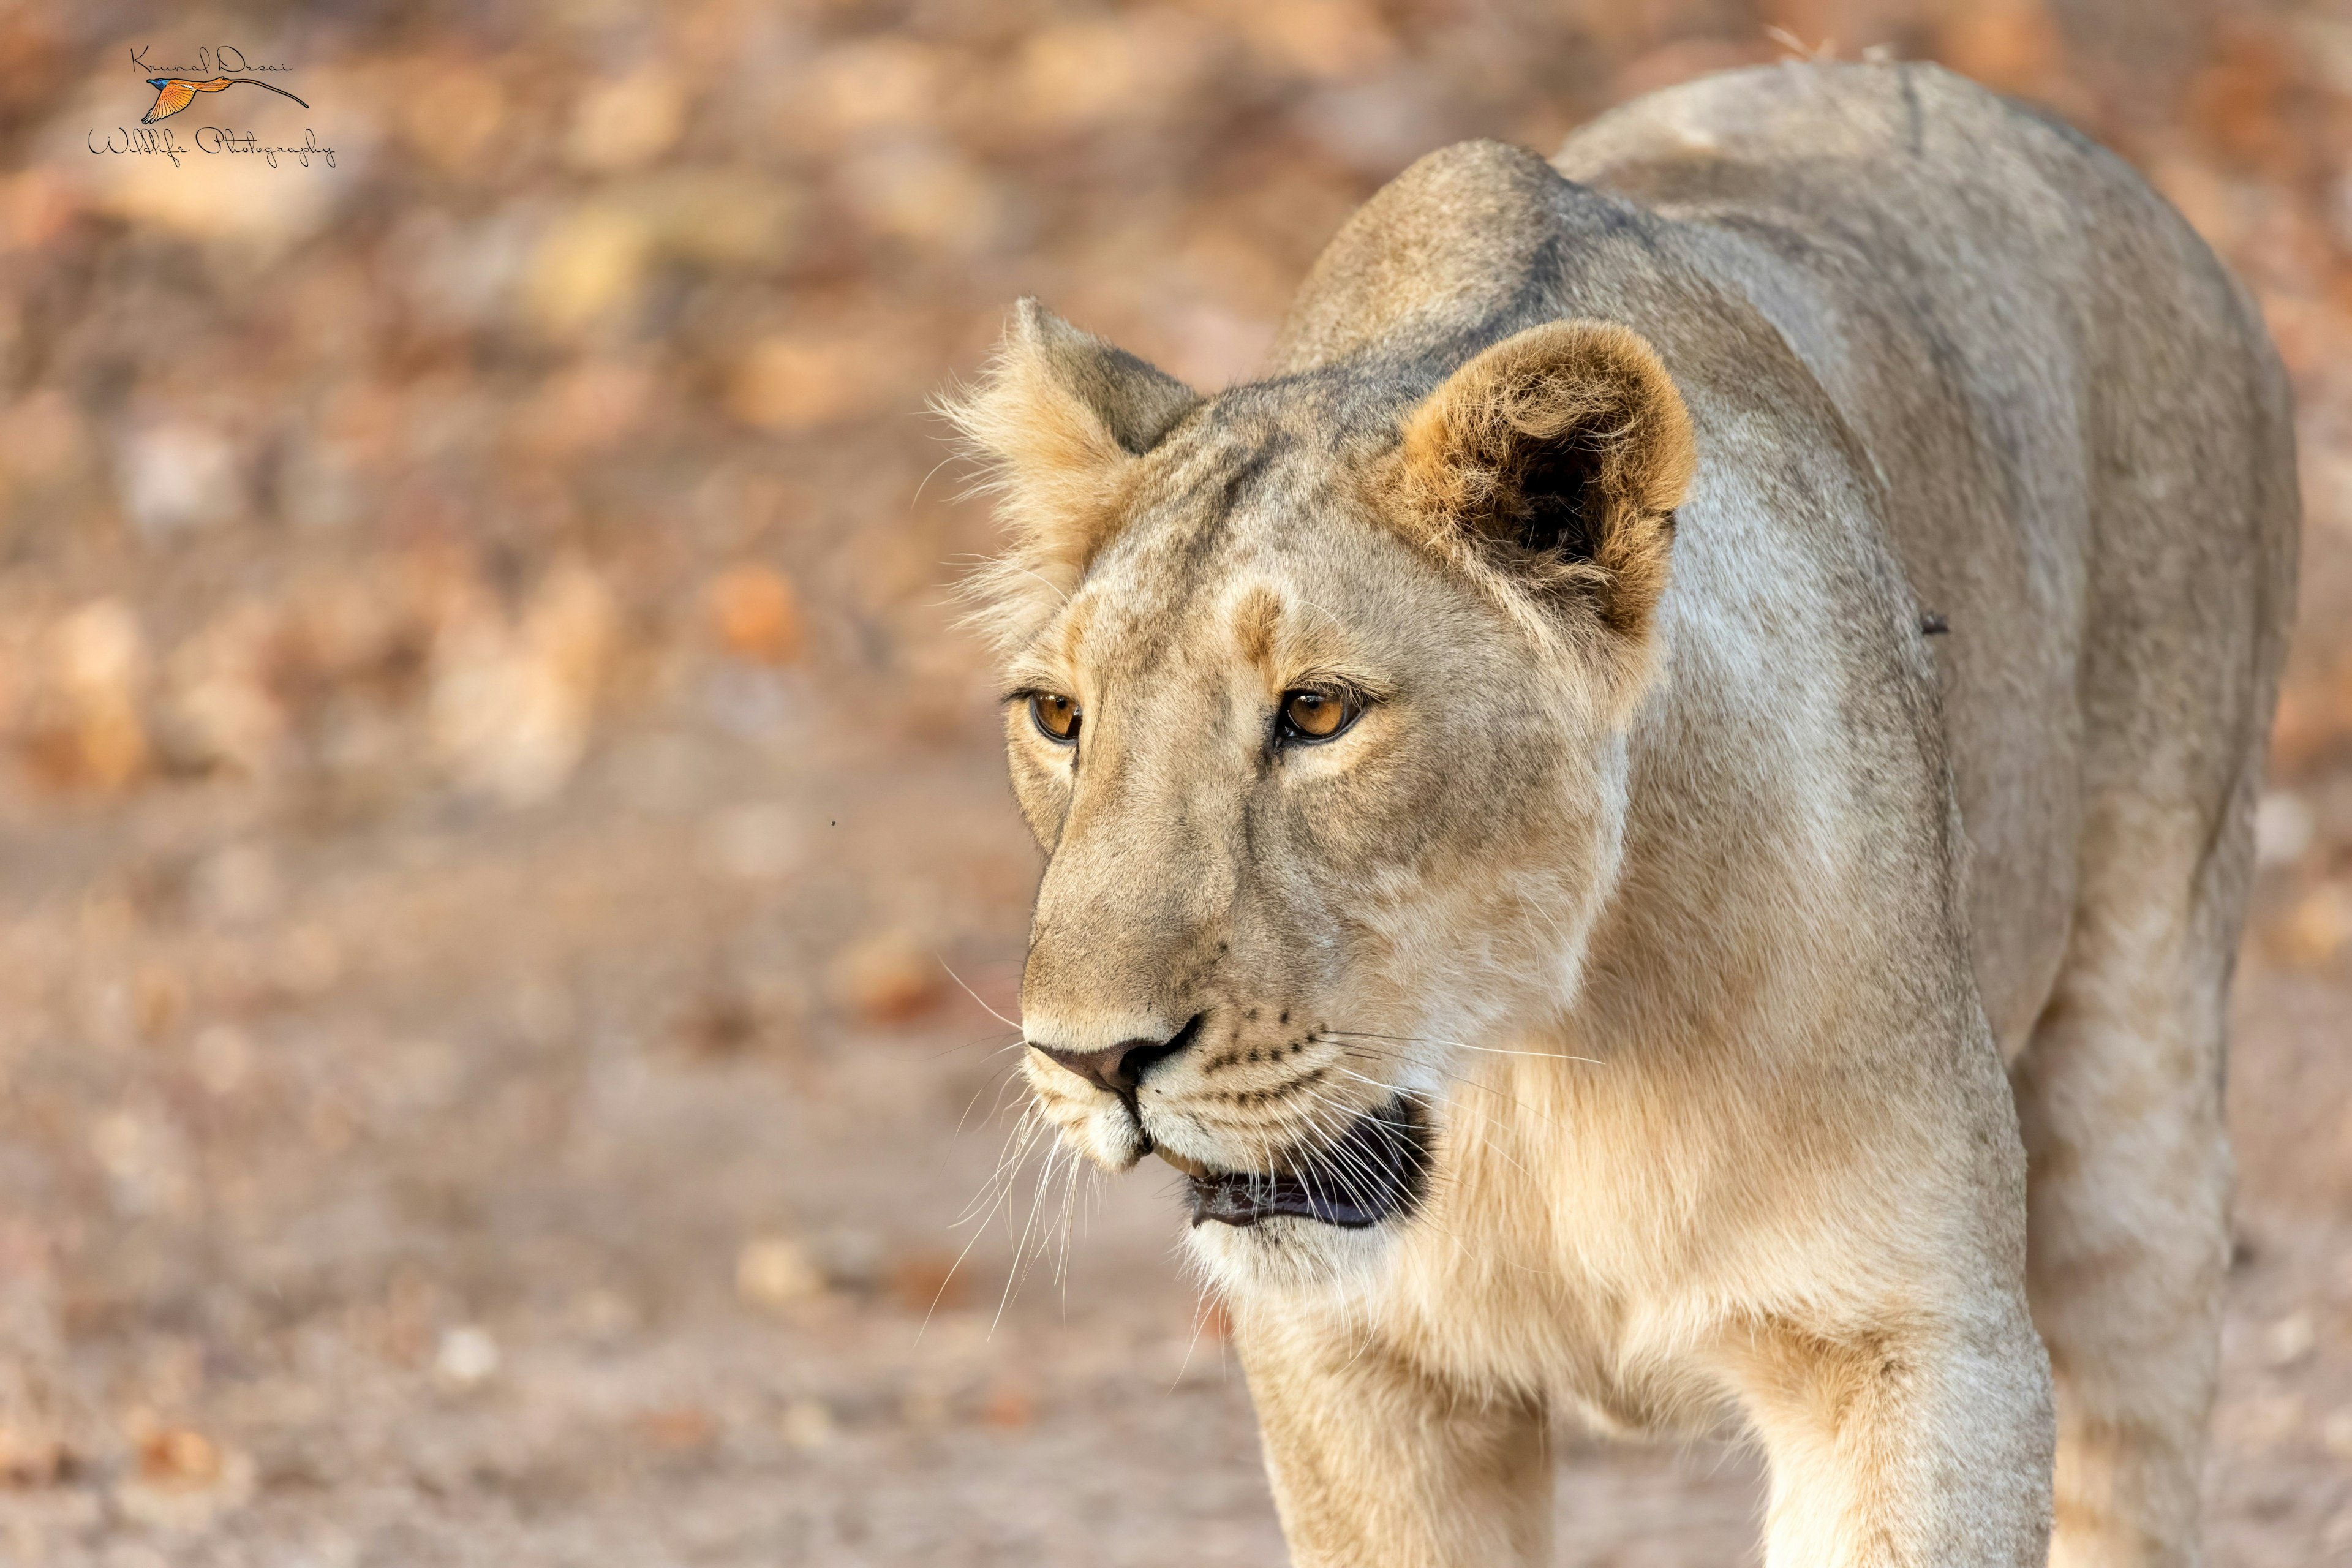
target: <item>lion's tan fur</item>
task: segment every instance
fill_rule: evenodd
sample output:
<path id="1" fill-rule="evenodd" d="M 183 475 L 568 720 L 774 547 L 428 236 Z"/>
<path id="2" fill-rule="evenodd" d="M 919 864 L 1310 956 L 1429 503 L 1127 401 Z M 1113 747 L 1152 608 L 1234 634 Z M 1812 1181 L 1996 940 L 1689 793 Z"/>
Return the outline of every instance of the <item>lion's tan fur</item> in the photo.
<path id="1" fill-rule="evenodd" d="M 1358 1118 L 1403 1098 L 1433 1119 L 1433 1164 L 1418 1207 L 1363 1230 L 1287 1217 L 1193 1228 L 1192 1251 L 1231 1306 L 1294 1559 L 1331 1568 L 1544 1562 L 1549 1532 L 1548 1424 L 1562 1409 L 1625 1432 L 1742 1427 L 1770 1458 L 1770 1564 L 2189 1564 L 2226 1237 L 2229 1162 L 2219 1102 L 2227 986 L 2251 864 L 2251 810 L 2284 634 L 2297 508 L 2284 381 L 2244 296 L 2163 203 L 2082 139 L 1929 68 L 1793 66 L 1706 80 L 1628 105 L 1542 163 L 1491 143 L 1433 153 L 1367 204 L 1317 264 L 1259 381 L 1204 399 L 1029 305 L 958 420 L 993 467 L 1013 539 L 978 592 L 1012 690 L 1066 695 L 1085 715 L 1077 744 L 1060 747 L 1008 704 L 1007 745 L 1020 803 L 1047 853 L 1023 990 L 1028 1037 L 1069 1055 L 1197 1032 L 1122 1100 L 1031 1051 L 1036 1109 L 1082 1154 L 1120 1169 L 1156 1147 L 1186 1170 L 1307 1171 Z M 1285 691 L 1340 679 L 1368 702 L 1328 745 L 1284 747 L 1272 726 Z"/>

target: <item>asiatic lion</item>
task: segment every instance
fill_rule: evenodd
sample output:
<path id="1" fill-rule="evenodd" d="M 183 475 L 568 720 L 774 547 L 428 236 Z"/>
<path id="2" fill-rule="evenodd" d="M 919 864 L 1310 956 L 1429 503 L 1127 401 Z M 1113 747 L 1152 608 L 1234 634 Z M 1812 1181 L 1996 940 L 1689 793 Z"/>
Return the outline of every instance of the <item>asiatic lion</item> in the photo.
<path id="1" fill-rule="evenodd" d="M 1735 1417 L 1769 1458 L 1770 1564 L 2188 1564 L 2197 1560 L 2200 1434 L 2213 1387 L 2231 1171 L 2221 1107 L 2227 992 L 2250 873 L 2250 822 L 2285 637 L 2298 514 L 2288 391 L 2255 310 L 2203 244 L 2126 165 L 2072 132 L 1931 67 L 1790 65 L 1701 79 L 1612 111 L 1543 161 L 1492 142 L 1433 153 L 1371 199 L 1315 264 L 1257 380 L 1208 397 L 1024 301 L 995 365 L 954 414 L 993 469 L 1012 543 L 982 589 L 1007 672 L 1009 758 L 1021 806 L 1047 853 L 1021 994 L 1034 1102 L 1069 1144 L 1113 1170 L 1155 1152 L 1190 1175 L 1192 1247 L 1230 1304 L 1282 1521 L 1297 1563 L 1353 1568 L 1542 1562 L 1550 1511 L 1546 1421 L 1569 1406 L 1613 1429 L 1677 1431 Z"/>

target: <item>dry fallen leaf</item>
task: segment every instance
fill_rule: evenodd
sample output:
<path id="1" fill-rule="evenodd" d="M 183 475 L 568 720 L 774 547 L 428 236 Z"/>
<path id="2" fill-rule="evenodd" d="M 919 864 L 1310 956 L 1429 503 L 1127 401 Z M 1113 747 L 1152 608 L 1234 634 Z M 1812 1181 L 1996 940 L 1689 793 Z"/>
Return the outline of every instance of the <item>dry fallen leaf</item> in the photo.
<path id="1" fill-rule="evenodd" d="M 821 1399 L 803 1398 L 792 1402 L 783 1411 L 780 1425 L 781 1436 L 793 1447 L 807 1450 L 827 1446 L 836 1435 L 836 1425 L 829 1407 Z"/>
<path id="2" fill-rule="evenodd" d="M 436 1376 L 447 1387 L 460 1390 L 470 1389 L 484 1384 L 497 1373 L 502 1357 L 496 1339 L 488 1329 L 473 1323 L 448 1328 L 441 1336 L 435 1361 Z"/>
<path id="3" fill-rule="evenodd" d="M 659 157 L 676 142 L 686 122 L 687 97 L 678 80 L 665 69 L 641 68 L 617 79 L 590 86 L 581 95 L 566 144 L 567 156 L 578 168 L 608 173 L 641 167 Z"/>
<path id="4" fill-rule="evenodd" d="M 842 951 L 832 966 L 833 997 L 844 1010 L 869 1024 L 903 1024 L 929 1011 L 943 1000 L 950 982 L 937 957 L 905 931 L 887 931 L 868 937 Z"/>
<path id="5" fill-rule="evenodd" d="M 148 1484 L 180 1489 L 193 1489 L 208 1486 L 219 1479 L 223 1468 L 222 1456 L 217 1447 L 201 1433 L 186 1427 L 167 1427 L 151 1434 L 138 1445 L 138 1464 L 140 1478 Z"/>
<path id="6" fill-rule="evenodd" d="M 2341 883 L 2325 883 L 2302 897 L 2273 927 L 2273 937 L 2283 953 L 2292 962 L 2311 966 L 2326 965 L 2352 942 L 2352 888 Z"/>
<path id="7" fill-rule="evenodd" d="M 773 568 L 753 563 L 733 566 L 713 578 L 705 595 L 712 625 L 720 645 L 732 656 L 772 666 L 790 663 L 799 656 L 803 646 L 803 626 L 797 594 L 790 578 Z"/>
<path id="8" fill-rule="evenodd" d="M 1027 1426 L 1034 1419 L 1035 1408 L 1034 1398 L 1024 1387 L 1013 1383 L 999 1383 L 991 1389 L 982 1406 L 981 1416 L 987 1425 L 1003 1429 L 1015 1429 Z"/>
<path id="9" fill-rule="evenodd" d="M 771 1310 L 822 1295 L 827 1286 L 824 1273 L 806 1247 L 793 1238 L 764 1236 L 746 1241 L 739 1250 L 735 1274 L 738 1296 L 748 1304 Z"/>
<path id="10" fill-rule="evenodd" d="M 803 432 L 897 407 L 909 409 L 920 406 L 926 382 L 920 361 L 907 345 L 879 331 L 830 331 L 782 333 L 755 343 L 738 363 L 726 390 L 727 407 L 748 425 L 780 432 Z"/>
<path id="11" fill-rule="evenodd" d="M 254 1489 L 255 1468 L 249 1456 L 225 1447 L 194 1428 L 161 1424 L 150 1412 L 140 1411 L 128 1422 L 136 1457 L 135 1468 L 114 1489 L 115 1505 L 126 1518 L 151 1527 L 179 1531 L 202 1529 L 248 1501 Z"/>
<path id="12" fill-rule="evenodd" d="M 956 1254 L 925 1249 L 906 1253 L 892 1262 L 887 1281 L 891 1296 L 907 1310 L 929 1314 L 935 1308 L 945 1310 L 961 1305 L 966 1295 L 967 1276 L 958 1268 Z"/>
<path id="13" fill-rule="evenodd" d="M 61 1479 L 71 1468 L 70 1458 L 63 1444 L 54 1436 L 35 1431 L 0 1426 L 0 1487 L 43 1487 Z"/>
<path id="14" fill-rule="evenodd" d="M 658 1447 L 677 1452 L 692 1452 L 709 1447 L 717 1442 L 720 1431 L 719 1420 L 712 1413 L 697 1405 L 680 1405 L 642 1412 L 633 1423 L 640 1435 Z"/>
<path id="15" fill-rule="evenodd" d="M 432 715 L 439 750 L 465 785 L 516 806 L 545 800 L 562 789 L 586 752 L 594 705 L 618 627 L 613 595 L 597 573 L 578 563 L 565 563 L 548 573 L 514 622 L 484 608 L 445 627 L 435 647 Z"/>
<path id="16" fill-rule="evenodd" d="M 1960 71 L 2003 91 L 2031 91 L 2044 81 L 2060 58 L 2062 41 L 2053 22 L 2035 0 L 1980 0 L 1978 4 L 1952 8 L 1951 20 L 1943 26 L 1937 42 L 1937 57 Z"/>
<path id="17" fill-rule="evenodd" d="M 44 653 L 47 710 L 25 739 L 26 759 L 36 777 L 53 787 L 120 790 L 141 779 L 150 765 L 152 750 L 142 708 L 152 664 L 140 618 L 124 600 L 110 598 L 90 602 L 63 618 L 50 630 Z"/>

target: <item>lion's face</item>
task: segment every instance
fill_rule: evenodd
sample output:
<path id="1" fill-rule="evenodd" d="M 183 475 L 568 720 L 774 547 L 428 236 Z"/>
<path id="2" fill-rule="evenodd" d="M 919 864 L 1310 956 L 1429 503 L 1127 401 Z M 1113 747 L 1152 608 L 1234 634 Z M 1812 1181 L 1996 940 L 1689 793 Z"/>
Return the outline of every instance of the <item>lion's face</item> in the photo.
<path id="1" fill-rule="evenodd" d="M 1411 417 L 1343 418 L 1328 384 L 1245 387 L 1210 405 L 1049 317 L 1023 317 L 1041 359 L 1093 353 L 1163 402 L 1097 416 L 1115 480 L 1093 487 L 1059 541 L 1022 504 L 1020 455 L 983 416 L 964 416 L 1006 463 L 1022 545 L 1000 574 L 992 614 L 1006 646 L 1006 733 L 1015 791 L 1047 857 L 1022 992 L 1027 1075 L 1041 1110 L 1080 1152 L 1115 1170 L 1155 1151 L 1189 1175 L 1194 1239 L 1231 1279 L 1320 1271 L 1412 1213 L 1441 1173 L 1444 1106 L 1483 1035 L 1560 1005 L 1572 992 L 1583 942 L 1615 873 L 1624 793 L 1622 725 L 1642 650 L 1610 625 L 1602 565 L 1568 572 L 1540 550 L 1563 530 L 1629 526 L 1600 502 L 1549 522 L 1524 500 L 1506 540 L 1447 509 L 1466 436 L 1433 396 Z M 1572 483 L 1599 485 L 1597 458 L 1573 465 Z M 1529 487 L 1524 462 L 1500 482 Z M 1023 369 L 999 369 L 997 396 Z M 1471 505 L 1495 506 L 1493 479 Z"/>

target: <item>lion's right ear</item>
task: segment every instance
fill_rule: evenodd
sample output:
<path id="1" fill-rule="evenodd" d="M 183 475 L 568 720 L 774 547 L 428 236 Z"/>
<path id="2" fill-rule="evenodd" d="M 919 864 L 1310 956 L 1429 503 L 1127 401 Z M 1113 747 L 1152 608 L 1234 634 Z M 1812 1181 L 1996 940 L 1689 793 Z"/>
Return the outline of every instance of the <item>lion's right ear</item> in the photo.
<path id="1" fill-rule="evenodd" d="M 939 405 L 986 472 L 981 489 L 993 492 L 1012 536 L 999 579 L 1023 575 L 1067 595 L 1118 523 L 1124 494 L 1139 458 L 1202 399 L 1196 392 L 1142 360 L 1066 322 L 1031 298 L 1020 300 L 1000 351 L 975 388 Z"/>

